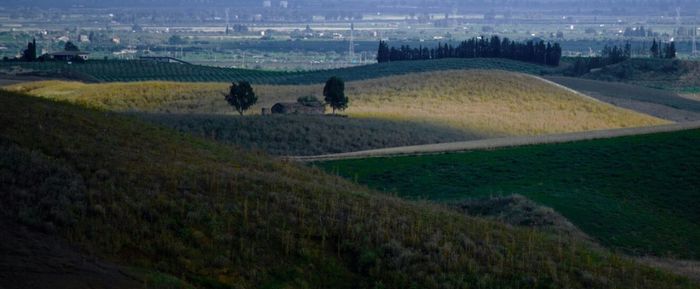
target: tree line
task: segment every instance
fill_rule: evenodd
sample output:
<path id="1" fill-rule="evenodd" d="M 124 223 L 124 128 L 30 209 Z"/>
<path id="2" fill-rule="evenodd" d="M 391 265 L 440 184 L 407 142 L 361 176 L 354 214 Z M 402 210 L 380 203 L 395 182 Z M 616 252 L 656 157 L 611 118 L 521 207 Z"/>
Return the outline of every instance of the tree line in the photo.
<path id="1" fill-rule="evenodd" d="M 523 42 L 512 41 L 507 38 L 501 38 L 495 35 L 489 38 L 485 37 L 477 37 L 463 41 L 456 46 L 447 43 L 443 44 L 441 43 L 434 48 L 422 47 L 411 47 L 407 45 L 403 45 L 398 48 L 394 47 L 389 47 L 388 43 L 384 41 L 380 41 L 376 60 L 380 63 L 394 61 L 415 60 L 440 59 L 445 58 L 504 58 L 545 65 L 554 66 L 558 66 L 563 52 L 558 42 L 553 44 L 549 42 L 531 40 Z"/>
<path id="2" fill-rule="evenodd" d="M 574 65 L 565 72 L 566 75 L 573 76 L 580 76 L 588 73 L 592 69 L 600 68 L 605 66 L 619 63 L 631 58 L 632 58 L 632 47 L 629 41 L 622 46 L 611 46 L 605 45 L 603 49 L 598 57 L 577 57 Z M 677 54 L 674 42 L 664 43 L 655 39 L 654 39 L 651 47 L 649 51 L 650 58 L 675 59 Z"/>

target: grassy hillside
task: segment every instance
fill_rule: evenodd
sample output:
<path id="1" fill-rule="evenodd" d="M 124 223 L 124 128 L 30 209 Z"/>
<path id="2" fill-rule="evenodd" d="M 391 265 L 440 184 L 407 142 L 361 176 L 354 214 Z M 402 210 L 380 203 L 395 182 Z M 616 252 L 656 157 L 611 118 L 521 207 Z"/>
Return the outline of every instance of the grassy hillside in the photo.
<path id="1" fill-rule="evenodd" d="M 622 109 L 586 98 L 527 75 L 496 71 L 447 71 L 401 77 L 394 77 L 368 80 L 348 89 L 352 102 L 348 114 L 358 117 L 371 117 L 404 120 L 415 120 L 446 125 L 470 131 L 498 135 L 532 135 L 659 124 L 665 122 L 655 118 Z"/>
<path id="2" fill-rule="evenodd" d="M 594 71 L 584 76 L 586 78 L 600 80 L 625 82 L 655 88 L 671 90 L 678 92 L 691 93 L 700 91 L 700 62 L 687 60 L 652 59 L 642 58 L 633 58 L 617 64 L 604 67 L 602 69 Z"/>
<path id="3" fill-rule="evenodd" d="M 352 117 L 418 122 L 438 126 L 447 126 L 470 134 L 491 135 L 529 135 L 663 124 L 665 121 L 605 104 L 573 93 L 527 75 L 498 71 L 471 70 L 467 71 L 448 71 L 414 74 L 346 83 L 346 93 L 350 99 L 350 106 L 346 113 Z M 199 84 L 158 82 L 91 84 L 50 81 L 13 85 L 8 89 L 112 110 L 125 111 L 201 113 L 233 113 L 222 97 L 229 84 L 219 83 L 203 83 Z M 314 95 L 322 99 L 322 85 L 294 86 L 275 86 L 259 85 L 254 87 L 259 97 L 259 104 L 251 109 L 252 113 L 258 113 L 261 107 L 270 107 L 278 101 L 295 101 L 299 96 Z"/>
<path id="4" fill-rule="evenodd" d="M 406 61 L 376 64 L 363 66 L 328 70 L 293 72 L 279 72 L 258 70 L 223 68 L 206 66 L 144 61 L 92 60 L 85 63 L 43 62 L 24 63 L 20 62 L 0 62 L 0 71 L 15 73 L 30 73 L 36 75 L 67 77 L 93 82 L 123 82 L 146 81 L 209 82 L 228 82 L 242 80 L 247 80 L 255 84 L 313 84 L 322 83 L 332 76 L 338 76 L 349 81 L 421 72 L 460 69 L 493 69 L 538 74 L 551 68 L 539 65 L 505 59 L 440 59 L 424 61 Z"/>
<path id="5" fill-rule="evenodd" d="M 681 96 L 673 91 L 657 89 L 617 82 L 609 82 L 580 78 L 549 76 L 547 79 L 581 92 L 598 99 L 615 105 L 676 122 L 695 121 L 700 119 L 700 101 Z"/>
<path id="6" fill-rule="evenodd" d="M 450 202 L 471 198 L 498 195 L 520 194 L 555 209 L 588 234 L 608 246 L 634 253 L 700 259 L 700 244 L 696 241 L 700 236 L 700 179 L 696 176 L 700 168 L 700 130 L 558 144 L 527 146 L 523 147 L 440 155 L 338 161 L 317 164 L 322 168 L 377 189 L 394 192 L 404 197 Z"/>
<path id="7" fill-rule="evenodd" d="M 357 151 L 380 148 L 470 140 L 484 137 L 477 134 L 467 134 L 461 131 L 445 127 L 418 123 L 371 119 L 362 119 L 322 116 L 287 115 L 271 116 L 256 116 L 242 117 L 225 115 L 159 114 L 142 114 L 135 114 L 145 120 L 167 126 L 177 130 L 221 142 L 235 144 L 251 149 L 261 150 L 271 154 L 292 156 L 313 155 Z"/>
<path id="8" fill-rule="evenodd" d="M 95 254 L 122 264 L 175 276 L 157 280 L 178 280 L 204 288 L 591 288 L 699 288 L 688 281 L 585 246 L 573 239 L 548 235 L 532 230 L 519 229 L 480 219 L 467 217 L 441 207 L 404 201 L 370 192 L 353 184 L 317 171 L 234 148 L 181 135 L 122 116 L 0 91 L 1 179 L 3 190 L 2 217 L 53 232 Z M 52 166 L 31 165 L 48 161 Z"/>

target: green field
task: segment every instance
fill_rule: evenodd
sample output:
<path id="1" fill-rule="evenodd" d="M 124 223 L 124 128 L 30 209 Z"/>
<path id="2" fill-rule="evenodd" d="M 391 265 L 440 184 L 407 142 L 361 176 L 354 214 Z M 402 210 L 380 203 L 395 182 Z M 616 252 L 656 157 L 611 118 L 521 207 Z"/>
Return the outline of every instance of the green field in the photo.
<path id="1" fill-rule="evenodd" d="M 361 80 L 402 74 L 458 69 L 495 69 L 536 74 L 552 69 L 547 67 L 528 63 L 504 59 L 441 59 L 425 61 L 405 61 L 329 70 L 292 72 L 281 72 L 243 69 L 223 68 L 207 66 L 144 61 L 92 60 L 82 63 L 69 64 L 62 62 L 0 62 L 0 71 L 23 71 L 38 75 L 72 78 L 85 81 L 100 82 L 127 82 L 155 80 L 185 82 L 227 82 L 245 80 L 255 84 L 313 84 L 322 83 L 332 76 L 338 76 L 347 81 Z"/>
<path id="2" fill-rule="evenodd" d="M 585 232 L 607 246 L 637 254 L 652 254 L 693 259 L 700 259 L 700 188 L 700 149 L 700 130 L 689 131 L 560 144 L 527 146 L 523 147 L 439 155 L 335 161 L 315 164 L 325 170 L 380 190 L 392 192 L 409 199 L 424 199 L 442 202 L 456 202 L 464 199 L 501 195 L 520 194 L 558 211 Z"/>
<path id="3" fill-rule="evenodd" d="M 699 288 L 686 279 L 656 270 L 565 236 L 558 237 L 535 230 L 515 228 L 491 221 L 469 217 L 440 206 L 406 201 L 381 194 L 313 169 L 228 146 L 190 137 L 113 113 L 0 91 L 0 166 L 3 201 L 0 205 L 2 220 L 25 224 L 25 229 L 42 230 L 60 237 L 88 253 L 149 274 L 152 283 L 140 282 L 149 288 L 188 288 L 187 284 L 202 288 L 580 288 Z M 44 262 L 40 255 L 34 262 Z"/>

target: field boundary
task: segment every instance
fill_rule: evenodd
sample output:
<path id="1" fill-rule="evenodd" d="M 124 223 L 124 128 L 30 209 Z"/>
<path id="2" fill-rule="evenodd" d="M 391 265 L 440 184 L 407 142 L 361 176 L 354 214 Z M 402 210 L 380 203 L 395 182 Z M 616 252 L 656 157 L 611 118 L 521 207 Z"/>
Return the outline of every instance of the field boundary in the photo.
<path id="1" fill-rule="evenodd" d="M 577 95 L 584 98 L 598 103 L 602 103 L 609 104 L 587 94 L 564 85 L 560 84 L 546 78 L 530 74 L 523 74 L 525 75 L 536 79 L 544 82 L 553 86 L 564 90 Z M 615 106 L 618 107 L 620 106 Z"/>
<path id="2" fill-rule="evenodd" d="M 292 156 L 284 157 L 284 159 L 294 161 L 307 162 L 384 157 L 411 156 L 429 154 L 435 154 L 476 150 L 484 150 L 519 146 L 543 144 L 550 144 L 620 137 L 638 135 L 680 131 L 694 129 L 700 129 L 700 121 L 665 125 L 642 127 L 590 131 L 584 132 L 570 133 L 535 136 L 509 137 L 478 140 L 472 141 L 456 142 L 411 146 L 398 147 L 361 151 L 344 153 L 313 156 Z"/>

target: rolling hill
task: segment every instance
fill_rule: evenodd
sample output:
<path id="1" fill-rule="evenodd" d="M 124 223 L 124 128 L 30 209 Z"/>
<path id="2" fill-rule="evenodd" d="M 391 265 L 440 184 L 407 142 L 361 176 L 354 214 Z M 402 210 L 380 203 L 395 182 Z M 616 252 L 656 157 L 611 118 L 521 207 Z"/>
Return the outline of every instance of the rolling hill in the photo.
<path id="1" fill-rule="evenodd" d="M 270 154 L 284 156 L 305 156 L 366 150 L 371 149 L 470 140 L 484 138 L 482 135 L 468 133 L 447 127 L 420 123 L 374 119 L 349 118 L 325 116 L 298 115 L 256 116 L 241 117 L 228 115 L 194 114 L 160 114 L 138 113 L 139 118 L 184 132 L 220 142 L 234 144 L 250 149 L 264 151 Z"/>
<path id="2" fill-rule="evenodd" d="M 346 113 L 352 117 L 414 122 L 457 129 L 471 135 L 503 136 L 508 135 L 529 135 L 651 125 L 667 123 L 663 120 L 612 106 L 561 88 L 529 75 L 500 71 L 478 70 L 454 70 L 397 76 L 346 83 L 346 93 L 350 99 L 350 105 Z M 90 84 L 71 82 L 49 81 L 12 85 L 7 88 L 12 90 L 50 98 L 64 100 L 104 109 L 119 111 L 165 112 L 221 114 L 229 114 L 233 111 L 224 100 L 222 95 L 227 89 L 228 83 L 180 83 L 158 82 Z M 301 96 L 314 95 L 322 99 L 322 85 L 258 85 L 254 87 L 259 97 L 259 103 L 250 110 L 255 114 L 263 107 L 271 107 L 275 102 L 294 101 Z"/>
<path id="3" fill-rule="evenodd" d="M 591 79 L 618 82 L 622 82 L 649 87 L 674 91 L 681 93 L 697 93 L 700 89 L 700 62 L 691 60 L 666 59 L 632 58 L 617 64 L 609 65 L 597 70 L 592 71 L 582 77 Z"/>
<path id="4" fill-rule="evenodd" d="M 402 61 L 327 70 L 291 72 L 282 72 L 258 70 L 227 68 L 148 61 L 93 60 L 83 63 L 45 62 L 20 62 L 6 61 L 0 62 L 0 72 L 15 74 L 24 74 L 76 79 L 89 82 L 124 82 L 157 81 L 194 82 L 227 82 L 245 80 L 255 84 L 295 85 L 302 84 L 317 84 L 325 82 L 330 76 L 338 76 L 348 81 L 352 81 L 397 75 L 424 72 L 460 69 L 492 69 L 537 74 L 552 70 L 548 67 L 506 59 L 441 59 L 421 61 Z"/>
<path id="5" fill-rule="evenodd" d="M 700 120 L 700 101 L 695 100 L 680 96 L 673 91 L 657 89 L 623 83 L 602 81 L 588 79 L 556 76 L 548 76 L 547 79 L 570 88 L 581 92 L 605 102 L 621 107 L 633 110 L 660 118 L 676 122 L 684 122 Z"/>
<path id="6" fill-rule="evenodd" d="M 655 270 L 566 237 L 558 237 L 530 229 L 521 229 L 464 215 L 440 206 L 410 202 L 380 194 L 313 169 L 275 160 L 266 156 L 184 135 L 118 114 L 8 92 L 0 91 L 0 163 L 3 219 L 33 230 L 40 230 L 59 237 L 80 248 L 87 254 L 112 261 L 149 279 L 143 287 L 166 288 L 195 286 L 201 288 L 474 288 L 699 288 L 688 280 Z M 10 288 L 23 288 L 23 283 L 0 281 Z"/>
<path id="7" fill-rule="evenodd" d="M 424 156 L 346 160 L 317 163 L 319 167 L 379 190 L 394 192 L 403 197 L 442 202 L 459 202 L 465 199 L 514 194 L 520 194 L 559 212 L 589 235 L 607 246 L 635 254 L 647 254 L 696 260 L 700 258 L 700 247 L 696 241 L 700 236 L 700 216 L 697 212 L 700 182 L 696 175 L 700 168 L 700 154 L 696 148 L 700 142 L 700 129 L 683 131 L 556 144 L 549 144 Z"/>

